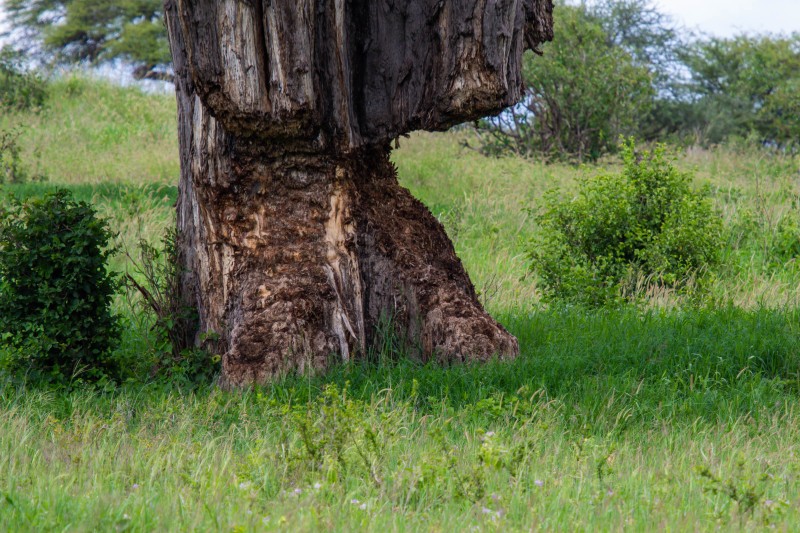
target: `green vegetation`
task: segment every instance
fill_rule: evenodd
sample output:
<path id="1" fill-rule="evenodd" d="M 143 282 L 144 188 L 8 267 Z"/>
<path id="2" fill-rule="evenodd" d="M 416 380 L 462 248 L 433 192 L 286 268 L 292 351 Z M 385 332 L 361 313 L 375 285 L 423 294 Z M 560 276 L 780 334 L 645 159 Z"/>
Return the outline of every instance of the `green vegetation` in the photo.
<path id="1" fill-rule="evenodd" d="M 139 78 L 162 77 L 171 60 L 166 29 L 163 20 L 161 0 L 7 0 L 3 6 L 13 27 L 27 29 L 27 37 L 22 43 L 30 52 L 38 51 L 58 62 L 90 62 L 95 63 L 120 59 L 130 62 L 134 67 L 134 75 Z"/>
<path id="2" fill-rule="evenodd" d="M 401 179 L 444 223 L 487 308 L 519 338 L 523 353 L 516 361 L 444 368 L 410 362 L 387 340 L 382 350 L 323 376 L 291 376 L 266 388 L 232 393 L 151 372 L 166 359 L 162 328 L 152 329 L 157 319 L 127 304 L 136 294 L 117 295 L 112 308 L 124 321 L 121 344 L 112 356 L 126 363 L 125 380 L 68 388 L 41 388 L 6 375 L 0 377 L 0 529 L 14 531 L 77 530 L 433 530 L 639 530 L 796 529 L 800 523 L 800 468 L 797 400 L 800 394 L 799 227 L 797 178 L 800 162 L 794 154 L 739 144 L 680 152 L 673 164 L 681 176 L 692 175 L 692 190 L 705 189 L 724 226 L 717 275 L 707 283 L 711 306 L 700 307 L 667 285 L 644 290 L 644 305 L 590 309 L 542 302 L 540 272 L 530 270 L 531 242 L 542 229 L 535 216 L 553 186 L 570 195 L 594 175 L 619 176 L 624 163 L 612 158 L 582 167 L 517 158 L 486 158 L 462 147 L 470 132 L 413 135 L 395 155 Z M 2 185 L 23 200 L 67 187 L 78 200 L 90 201 L 118 235 L 116 244 L 137 258 L 140 239 L 157 243 L 172 224 L 178 172 L 174 101 L 78 79 L 64 79 L 50 87 L 45 113 L 15 111 L 0 115 L 0 130 L 27 126 L 18 138 L 22 169 L 50 180 Z M 124 253 L 111 259 L 111 268 L 144 282 Z"/>
<path id="3" fill-rule="evenodd" d="M 119 375 L 120 361 L 110 356 L 120 336 L 119 322 L 109 309 L 118 285 L 115 275 L 107 270 L 107 258 L 115 252 L 108 244 L 113 237 L 106 220 L 98 218 L 93 208 L 85 202 L 75 202 L 68 190 L 62 189 L 41 198 L 21 202 L 12 198 L 9 207 L 0 210 L 0 333 L 0 342 L 7 349 L 6 365 L 10 370 L 23 372 L 33 380 L 40 379 L 64 382 L 78 377 L 90 380 Z"/>
<path id="4" fill-rule="evenodd" d="M 620 134 L 650 141 L 667 141 L 708 146 L 738 138 L 762 145 L 796 150 L 800 124 L 800 35 L 739 35 L 729 38 L 698 37 L 681 31 L 649 0 L 598 0 L 589 2 L 561 2 L 556 5 L 554 42 L 542 46 L 543 57 L 527 56 L 523 73 L 527 91 L 525 100 L 515 108 L 476 123 L 479 150 L 488 155 L 514 154 L 574 161 L 594 161 L 605 154 L 615 153 Z"/>
<path id="5" fill-rule="evenodd" d="M 696 128 L 702 129 L 702 140 L 712 143 L 721 142 L 734 135 L 741 137 L 752 135 L 760 142 L 783 146 L 795 146 L 800 134 L 800 39 L 800 34 L 789 37 L 739 36 L 729 39 L 714 38 L 695 43 L 682 54 L 691 76 L 688 87 L 697 98 L 696 106 L 698 111 Z"/>
<path id="6" fill-rule="evenodd" d="M 23 55 L 6 46 L 0 49 L 0 110 L 18 109 L 23 110 L 41 107 L 46 97 L 46 82 L 34 71 L 26 71 L 23 65 L 24 61 Z"/>
<path id="7" fill-rule="evenodd" d="M 623 171 L 619 174 L 602 174 L 578 181 L 578 195 L 572 199 L 561 199 L 555 189 L 546 196 L 543 212 L 536 218 L 542 228 L 531 250 L 532 268 L 541 274 L 545 294 L 551 299 L 592 306 L 602 306 L 626 297 L 635 298 L 650 286 L 676 288 L 680 292 L 697 288 L 717 262 L 721 245 L 721 218 L 713 209 L 709 199 L 691 189 L 690 175 L 678 172 L 666 158 L 664 146 L 637 154 L 633 139 L 622 145 Z"/>
<path id="8" fill-rule="evenodd" d="M 481 151 L 492 156 L 510 152 L 520 155 L 540 154 L 556 159 L 572 156 L 580 160 L 595 160 L 615 147 L 620 136 L 635 134 L 639 121 L 648 114 L 654 92 L 650 71 L 646 66 L 638 64 L 631 54 L 613 41 L 598 18 L 592 15 L 584 5 L 577 7 L 559 4 L 554 30 L 555 40 L 541 57 L 531 54 L 525 55 L 524 74 L 527 91 L 525 100 L 515 109 L 478 122 L 477 129 L 482 134 Z"/>

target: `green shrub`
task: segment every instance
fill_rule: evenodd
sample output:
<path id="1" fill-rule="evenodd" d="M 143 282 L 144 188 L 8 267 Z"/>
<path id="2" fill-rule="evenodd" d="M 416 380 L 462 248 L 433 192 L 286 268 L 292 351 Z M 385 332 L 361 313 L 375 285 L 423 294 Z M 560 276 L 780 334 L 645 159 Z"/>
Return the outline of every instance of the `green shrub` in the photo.
<path id="1" fill-rule="evenodd" d="M 667 159 L 663 147 L 637 155 L 633 140 L 622 143 L 623 170 L 621 174 L 605 174 L 581 180 L 575 198 L 563 201 L 555 190 L 546 197 L 544 210 L 537 218 L 541 230 L 530 254 L 533 269 L 539 273 L 546 297 L 592 306 L 602 305 L 625 295 L 631 295 L 641 283 L 676 288 L 679 292 L 698 285 L 688 282 L 700 280 L 717 261 L 721 240 L 721 218 L 713 211 L 709 198 L 691 189 L 689 176 L 676 170 Z"/>
<path id="2" fill-rule="evenodd" d="M 21 158 L 20 156 L 21 148 L 18 142 L 20 134 L 20 130 L 8 130 L 0 129 L 0 184 L 7 183 L 19 183 L 24 182 L 27 176 L 21 165 Z"/>
<path id="3" fill-rule="evenodd" d="M 149 325 L 148 330 L 153 333 L 154 341 L 151 346 L 151 355 L 153 359 L 152 375 L 166 378 L 172 381 L 208 382 L 219 373 L 220 357 L 212 354 L 218 336 L 213 333 L 207 333 L 201 336 L 202 348 L 194 344 L 199 325 L 196 307 L 185 301 L 181 287 L 184 272 L 178 244 L 178 232 L 172 228 L 163 236 L 160 248 L 142 240 L 139 244 L 139 256 L 137 260 L 128 254 L 132 272 L 125 275 L 125 283 L 129 291 L 129 301 L 135 303 L 133 311 Z M 140 296 L 138 300 L 130 297 L 131 292 Z"/>
<path id="4" fill-rule="evenodd" d="M 35 73 L 26 71 L 23 65 L 23 56 L 9 47 L 3 47 L 0 51 L 0 108 L 8 109 L 25 110 L 43 106 L 46 98 L 46 82 Z"/>
<path id="5" fill-rule="evenodd" d="M 68 191 L 60 190 L 43 197 L 22 202 L 12 198 L 9 207 L 2 210 L 0 224 L 0 337 L 13 354 L 10 364 L 13 369 L 27 371 L 35 377 L 55 381 L 63 381 L 78 375 L 90 381 L 105 376 L 114 377 L 119 369 L 110 352 L 120 337 L 119 323 L 110 310 L 112 297 L 118 286 L 116 277 L 106 269 L 107 258 L 115 251 L 108 245 L 112 235 L 105 220 L 97 217 L 93 208 L 85 202 L 75 202 Z"/>

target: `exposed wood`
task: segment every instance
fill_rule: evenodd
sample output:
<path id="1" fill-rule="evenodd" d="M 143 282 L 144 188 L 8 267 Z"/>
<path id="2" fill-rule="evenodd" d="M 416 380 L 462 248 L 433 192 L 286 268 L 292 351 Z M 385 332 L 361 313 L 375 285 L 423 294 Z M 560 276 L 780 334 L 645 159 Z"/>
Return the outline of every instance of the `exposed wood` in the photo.
<path id="1" fill-rule="evenodd" d="M 326 368 L 330 361 L 363 356 L 381 320 L 391 317 L 416 357 L 450 362 L 514 356 L 518 351 L 517 341 L 484 312 L 444 230 L 424 206 L 398 185 L 387 147 L 392 139 L 414 129 L 438 130 L 497 111 L 516 102 L 522 93 L 521 59 L 524 49 L 535 47 L 552 36 L 551 0 L 316 0 L 166 0 L 165 7 L 176 74 L 182 170 L 177 218 L 186 273 L 184 295 L 198 307 L 202 331 L 220 335 L 214 349 L 223 354 L 223 383 L 233 387 L 267 380 L 284 372 Z"/>

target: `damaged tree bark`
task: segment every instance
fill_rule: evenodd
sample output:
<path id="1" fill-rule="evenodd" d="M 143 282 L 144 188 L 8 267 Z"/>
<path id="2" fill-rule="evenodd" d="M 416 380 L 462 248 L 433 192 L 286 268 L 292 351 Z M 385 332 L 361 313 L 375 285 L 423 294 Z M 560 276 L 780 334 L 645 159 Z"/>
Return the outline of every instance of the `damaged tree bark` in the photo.
<path id="1" fill-rule="evenodd" d="M 325 369 L 333 355 L 344 361 L 360 356 L 373 343 L 379 322 L 390 318 L 417 357 L 447 362 L 512 357 L 518 353 L 518 341 L 484 311 L 445 231 L 428 210 L 399 185 L 390 158 L 390 140 L 415 129 L 442 130 L 461 122 L 497 112 L 514 103 L 522 96 L 521 57 L 525 48 L 534 48 L 552 37 L 552 1 L 545 0 L 165 0 L 165 10 L 176 76 L 181 162 L 178 222 L 182 260 L 185 266 L 184 295 L 199 310 L 200 334 L 215 332 L 215 350 L 223 355 L 222 385 L 239 386 L 266 381 L 285 372 Z"/>

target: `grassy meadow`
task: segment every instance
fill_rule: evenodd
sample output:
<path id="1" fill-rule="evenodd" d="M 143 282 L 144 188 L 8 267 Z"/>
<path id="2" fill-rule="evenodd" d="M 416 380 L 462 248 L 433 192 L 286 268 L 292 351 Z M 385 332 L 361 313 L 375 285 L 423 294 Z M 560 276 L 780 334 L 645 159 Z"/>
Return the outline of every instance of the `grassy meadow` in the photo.
<path id="1" fill-rule="evenodd" d="M 129 362 L 129 382 L 69 390 L 35 388 L 0 374 L 0 531 L 282 531 L 286 530 L 485 531 L 698 531 L 772 529 L 800 530 L 800 264 L 800 158 L 737 145 L 676 151 L 677 165 L 695 173 L 697 187 L 707 187 L 724 219 L 726 240 L 723 261 L 704 305 L 692 305 L 670 291 L 650 289 L 644 304 L 595 310 L 543 304 L 527 255 L 543 193 L 556 185 L 568 194 L 579 176 L 620 169 L 614 157 L 583 167 L 511 158 L 489 159 L 462 145 L 473 141 L 466 132 L 412 135 L 394 154 L 401 181 L 442 220 L 488 310 L 519 338 L 522 355 L 513 362 L 443 368 L 411 362 L 387 339 L 385 350 L 321 376 L 290 376 L 270 386 L 236 393 L 147 379 L 154 340 L 148 321 L 132 311 L 121 294 L 115 305 L 126 326 L 118 356 Z M 10 113 L 0 117 L 0 129 L 19 127 L 23 161 L 33 181 L 1 187 L 22 198 L 64 186 L 108 217 L 122 247 L 134 254 L 140 238 L 157 241 L 171 222 L 179 175 L 174 98 L 73 78 L 54 83 L 47 107 L 38 113 Z M 123 272 L 129 265 L 125 254 L 118 254 L 110 267 Z"/>

